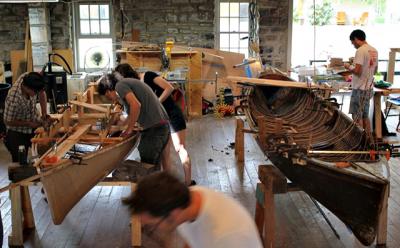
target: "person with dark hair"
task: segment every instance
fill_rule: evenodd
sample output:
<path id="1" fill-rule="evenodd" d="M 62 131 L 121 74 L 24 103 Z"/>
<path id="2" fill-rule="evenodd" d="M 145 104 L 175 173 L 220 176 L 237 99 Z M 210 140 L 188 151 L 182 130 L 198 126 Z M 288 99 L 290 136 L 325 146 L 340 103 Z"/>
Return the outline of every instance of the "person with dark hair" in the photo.
<path id="1" fill-rule="evenodd" d="M 126 78 L 135 78 L 144 82 L 149 85 L 160 101 L 163 105 L 170 119 L 170 128 L 172 141 L 176 152 L 177 152 L 183 166 L 185 177 L 185 183 L 188 185 L 194 185 L 197 183 L 192 179 L 191 172 L 191 163 L 190 158 L 185 146 L 186 128 L 186 122 L 182 111 L 179 106 L 176 105 L 171 96 L 174 89 L 172 85 L 165 79 L 154 72 L 150 71 L 138 74 L 130 65 L 125 63 L 119 65 L 114 69 Z M 163 160 L 169 161 L 169 144 L 166 149 L 166 154 L 163 155 Z M 166 170 L 171 169 L 167 167 Z M 168 165 L 168 162 L 164 163 Z"/>
<path id="2" fill-rule="evenodd" d="M 103 77 L 99 82 L 98 89 L 99 94 L 104 95 L 109 99 L 113 101 L 119 101 L 123 106 L 128 115 L 126 121 L 127 127 L 121 136 L 128 136 L 132 134 L 137 122 L 140 126 L 141 130 L 141 138 L 138 148 L 140 156 L 142 162 L 159 166 L 162 153 L 167 144 L 170 133 L 168 126 L 169 122 L 167 113 L 152 91 L 151 88 L 139 80 L 130 78 L 123 78 L 118 72 L 114 72 Z"/>
<path id="3" fill-rule="evenodd" d="M 18 152 L 19 146 L 24 146 L 26 152 L 31 145 L 31 139 L 34 135 L 34 130 L 45 123 L 49 121 L 50 118 L 47 114 L 47 98 L 45 90 L 45 81 L 43 76 L 36 72 L 22 74 L 12 86 L 7 95 L 5 102 L 4 117 L 4 121 L 7 130 L 4 142 L 12 157 L 12 162 L 18 162 Z M 41 117 L 40 117 L 36 107 L 38 100 L 41 108 Z"/>
<path id="4" fill-rule="evenodd" d="M 350 103 L 350 112 L 354 121 L 362 128 L 363 127 L 372 140 L 372 138 L 370 122 L 368 117 L 370 104 L 370 100 L 373 94 L 374 79 L 374 75 L 377 71 L 378 59 L 378 53 L 376 49 L 367 43 L 365 34 L 362 30 L 356 29 L 350 35 L 351 42 L 357 50 L 352 64 L 347 63 L 343 66 L 353 74 L 352 81 L 352 93 Z"/>
<path id="5" fill-rule="evenodd" d="M 140 216 L 142 225 L 151 227 L 150 235 L 157 230 L 167 232 L 171 232 L 176 229 L 191 248 L 200 248 L 211 247 L 215 248 L 236 247 L 242 247 L 261 248 L 262 244 L 255 224 L 250 215 L 243 206 L 235 200 L 224 195 L 224 194 L 199 186 L 194 186 L 189 188 L 172 175 L 166 172 L 159 172 L 148 176 L 139 181 L 135 192 L 133 196 L 128 202 L 133 213 Z"/>

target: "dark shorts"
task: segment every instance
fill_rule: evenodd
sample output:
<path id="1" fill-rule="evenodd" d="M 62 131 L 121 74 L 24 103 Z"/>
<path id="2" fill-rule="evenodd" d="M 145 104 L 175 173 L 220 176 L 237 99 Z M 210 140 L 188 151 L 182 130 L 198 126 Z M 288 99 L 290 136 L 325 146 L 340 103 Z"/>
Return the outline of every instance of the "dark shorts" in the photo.
<path id="1" fill-rule="evenodd" d="M 370 100 L 372 97 L 372 90 L 367 90 L 353 89 L 352 91 L 350 103 L 349 113 L 353 115 L 353 119 L 358 118 L 367 119 L 369 115 Z"/>
<path id="2" fill-rule="evenodd" d="M 10 130 L 8 130 L 4 139 L 4 143 L 10 153 L 12 157 L 12 162 L 18 162 L 18 149 L 20 145 L 24 145 L 25 146 L 25 150 L 28 151 L 28 150 L 31 145 L 31 140 L 34 136 L 34 134 L 28 134 Z"/>
<path id="3" fill-rule="evenodd" d="M 168 113 L 168 115 L 170 119 L 170 127 L 171 133 L 175 133 L 180 131 L 186 129 L 186 122 L 182 111 L 179 107 L 175 105 L 175 107 L 171 109 Z"/>
<path id="4" fill-rule="evenodd" d="M 141 139 L 138 148 L 141 160 L 143 162 L 159 166 L 161 161 L 161 156 L 163 151 L 169 140 L 170 132 L 168 123 L 157 126 L 149 128 L 141 132 Z"/>

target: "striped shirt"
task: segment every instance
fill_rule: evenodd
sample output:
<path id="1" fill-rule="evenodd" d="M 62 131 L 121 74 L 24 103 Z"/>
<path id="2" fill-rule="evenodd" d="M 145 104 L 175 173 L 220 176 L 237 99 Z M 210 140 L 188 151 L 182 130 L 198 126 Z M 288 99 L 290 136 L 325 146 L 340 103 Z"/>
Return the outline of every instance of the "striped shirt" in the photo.
<path id="1" fill-rule="evenodd" d="M 31 97 L 24 95 L 21 88 L 23 77 L 27 74 L 22 74 L 18 79 L 13 85 L 9 91 L 5 102 L 4 117 L 4 121 L 6 125 L 7 130 L 11 130 L 23 133 L 29 134 L 33 131 L 31 127 L 17 126 L 11 126 L 7 123 L 16 120 L 25 121 L 40 121 L 40 117 L 36 107 L 36 103 L 38 102 L 38 95 Z"/>

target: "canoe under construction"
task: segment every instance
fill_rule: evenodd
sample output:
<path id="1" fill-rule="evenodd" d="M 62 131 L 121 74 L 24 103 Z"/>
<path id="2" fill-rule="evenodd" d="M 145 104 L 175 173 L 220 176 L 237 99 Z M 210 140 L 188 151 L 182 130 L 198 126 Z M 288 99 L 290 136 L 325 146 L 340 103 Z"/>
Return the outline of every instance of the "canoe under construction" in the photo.
<path id="1" fill-rule="evenodd" d="M 273 74 L 268 74 L 257 80 L 249 80 L 245 87 L 247 97 L 242 103 L 250 126 L 258 131 L 257 140 L 262 150 L 272 162 L 284 175 L 312 197 L 322 204 L 346 224 L 362 244 L 370 245 L 375 239 L 381 214 L 387 203 L 389 184 L 389 171 L 387 161 L 381 152 L 372 151 L 374 144 L 370 143 L 365 132 L 355 124 L 352 120 L 339 110 L 335 104 L 320 97 L 313 88 L 304 84 L 299 86 L 297 82 L 286 82 L 291 80 L 285 76 Z"/>
<path id="2" fill-rule="evenodd" d="M 32 140 L 32 149 L 34 154 L 45 147 L 49 148 L 34 164 L 41 179 L 51 213 L 54 224 L 61 224 L 65 217 L 78 201 L 99 182 L 112 172 L 137 145 L 140 138 L 139 131 L 127 138 L 117 137 L 111 137 L 111 134 L 124 128 L 114 124 L 119 120 L 120 112 L 113 110 L 107 105 L 93 103 L 93 92 L 91 92 L 92 98 L 89 93 L 78 101 L 72 101 L 62 114 L 52 115 L 58 120 L 48 131 L 41 130 Z M 93 91 L 95 87 L 91 87 L 88 92 Z"/>

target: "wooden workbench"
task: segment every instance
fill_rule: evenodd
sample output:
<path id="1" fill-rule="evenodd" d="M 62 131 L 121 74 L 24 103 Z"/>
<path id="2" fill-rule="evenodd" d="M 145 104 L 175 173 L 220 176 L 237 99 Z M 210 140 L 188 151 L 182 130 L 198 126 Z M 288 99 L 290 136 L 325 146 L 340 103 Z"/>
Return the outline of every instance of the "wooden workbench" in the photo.
<path id="1" fill-rule="evenodd" d="M 173 71 L 180 68 L 188 68 L 187 81 L 185 85 L 187 104 L 187 112 L 190 117 L 197 117 L 202 115 L 202 98 L 212 101 L 216 99 L 219 88 L 230 87 L 233 91 L 234 95 L 240 95 L 240 90 L 235 84 L 225 79 L 229 76 L 245 76 L 244 67 L 235 67 L 235 65 L 242 63 L 244 58 L 243 54 L 203 48 L 174 47 L 172 50 L 169 70 Z M 160 71 L 162 66 L 161 61 L 161 51 L 137 51 L 117 50 L 121 57 L 121 63 L 127 63 L 136 68 L 145 68 L 154 71 Z"/>
<path id="2" fill-rule="evenodd" d="M 374 115 L 375 127 L 374 131 L 375 133 L 375 137 L 378 139 L 382 139 L 382 127 L 381 104 L 382 96 L 387 96 L 391 94 L 399 94 L 400 92 L 400 87 L 394 86 L 396 87 L 391 87 L 387 89 L 374 88 L 374 94 L 373 98 L 374 106 Z"/>
<path id="3" fill-rule="evenodd" d="M 196 51 L 188 50 L 174 50 L 171 52 L 170 69 L 172 71 L 181 68 L 187 68 L 188 70 L 186 89 L 187 109 L 189 117 L 197 117 L 202 115 L 202 85 L 198 83 L 194 83 L 193 81 L 201 79 L 202 62 L 202 54 Z M 136 68 L 146 68 L 153 71 L 160 71 L 162 66 L 161 61 L 161 51 L 132 51 L 118 50 L 117 53 L 119 53 L 121 57 L 121 63 L 127 63 Z"/>

